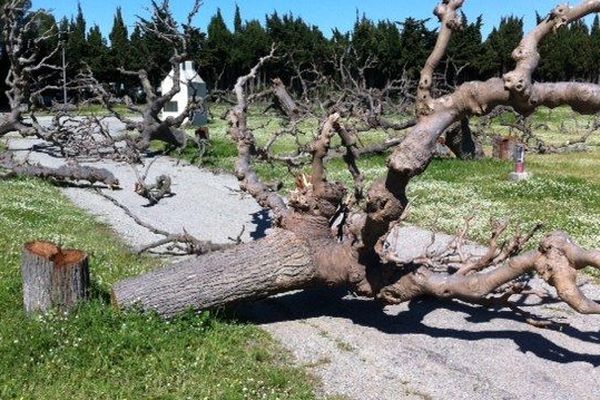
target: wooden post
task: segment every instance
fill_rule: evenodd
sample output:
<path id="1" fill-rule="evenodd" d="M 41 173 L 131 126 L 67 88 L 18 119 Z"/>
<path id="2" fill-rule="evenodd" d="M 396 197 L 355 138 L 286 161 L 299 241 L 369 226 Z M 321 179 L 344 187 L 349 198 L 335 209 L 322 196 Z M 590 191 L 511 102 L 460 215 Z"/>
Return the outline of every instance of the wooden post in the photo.
<path id="1" fill-rule="evenodd" d="M 88 298 L 90 282 L 89 272 L 88 255 L 80 250 L 64 250 L 51 242 L 36 241 L 25 244 L 23 252 L 22 261 L 23 293 L 24 305 L 26 313 L 44 313 L 54 308 L 62 312 L 68 312 L 80 301 Z"/>

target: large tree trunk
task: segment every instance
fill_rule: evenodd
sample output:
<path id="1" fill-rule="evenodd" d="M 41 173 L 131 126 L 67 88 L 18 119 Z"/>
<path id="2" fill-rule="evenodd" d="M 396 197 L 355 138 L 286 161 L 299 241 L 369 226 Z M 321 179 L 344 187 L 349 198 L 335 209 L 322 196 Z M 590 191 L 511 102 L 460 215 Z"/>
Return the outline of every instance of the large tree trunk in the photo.
<path id="1" fill-rule="evenodd" d="M 312 174 L 297 176 L 296 189 L 290 193 L 287 202 L 264 184 L 252 168 L 253 157 L 257 156 L 255 138 L 247 123 L 247 85 L 266 61 L 274 56 L 275 47 L 252 68 L 249 74 L 239 77 L 234 89 L 238 102 L 230 114 L 230 132 L 237 144 L 239 155 L 236 172 L 241 188 L 274 212 L 277 223 L 288 231 L 277 230 L 267 238 L 231 249 L 207 255 L 116 284 L 113 289 L 113 303 L 120 307 L 140 307 L 168 318 L 188 309 L 206 309 L 255 299 L 286 291 L 325 284 L 332 286 L 347 285 L 357 292 L 391 304 L 406 301 L 425 295 L 479 302 L 483 300 L 500 301 L 505 305 L 513 294 L 525 293 L 527 283 L 513 281 L 520 276 L 536 272 L 547 282 L 556 288 L 558 296 L 579 313 L 600 313 L 600 305 L 586 297 L 577 287 L 577 272 L 588 266 L 600 268 L 600 252 L 580 248 L 564 232 L 556 232 L 544 238 L 537 250 L 518 256 L 538 228 L 526 235 L 518 233 L 512 240 L 499 242 L 508 225 L 500 223 L 495 227 L 489 250 L 482 258 L 465 258 L 460 245 L 466 233 L 438 254 L 430 253 L 407 262 L 396 257 L 393 246 L 386 239 L 394 225 L 406 215 L 408 200 L 405 192 L 411 179 L 421 174 L 431 162 L 438 139 L 454 124 L 459 123 L 460 154 L 475 153 L 464 146 L 471 138 L 466 117 L 486 114 L 499 105 L 510 105 L 523 115 L 529 115 L 538 106 L 570 105 L 575 111 L 590 114 L 600 111 L 600 87 L 576 82 L 550 83 L 534 83 L 531 77 L 539 60 L 537 49 L 540 40 L 559 27 L 600 10 L 600 2 L 586 0 L 578 7 L 559 7 L 531 33 L 525 37 L 514 54 L 517 68 L 501 77 L 482 82 L 467 82 L 452 93 L 436 100 L 432 95 L 433 74 L 443 57 L 453 31 L 461 27 L 460 9 L 464 0 L 444 0 L 436 8 L 435 13 L 442 23 L 437 43 L 421 74 L 417 106 L 419 118 L 416 126 L 394 151 L 389 160 L 387 176 L 373 184 L 368 192 L 364 210 L 349 211 L 346 187 L 328 181 L 324 163 L 339 125 L 340 114 L 331 114 L 323 124 L 320 135 L 311 145 Z M 348 166 L 358 185 L 363 178 L 355 166 L 355 152 L 349 152 Z M 337 235 L 331 231 L 331 222 L 341 220 Z M 500 297 L 486 298 L 492 292 Z"/>
<path id="2" fill-rule="evenodd" d="M 174 123 L 172 118 L 168 118 L 164 121 L 160 121 L 157 117 L 157 112 L 150 110 L 144 116 L 143 122 L 138 125 L 140 135 L 137 141 L 136 145 L 138 149 L 144 151 L 149 148 L 151 141 L 155 140 L 164 142 L 168 145 L 178 148 L 184 148 L 187 143 L 187 134 L 183 130 L 178 128 Z"/>
<path id="3" fill-rule="evenodd" d="M 14 102 L 11 102 L 11 111 L 7 114 L 3 120 L 0 120 L 0 137 L 1 137 L 11 132 L 18 132 L 22 134 L 28 134 L 30 129 L 22 123 L 22 114 L 20 108 L 20 103 L 14 104 Z"/>
<path id="4" fill-rule="evenodd" d="M 313 286 L 318 279 L 312 252 L 306 242 L 293 233 L 285 230 L 276 230 L 272 234 L 263 239 L 220 252 L 216 252 L 181 262 L 165 268 L 119 282 L 113 287 L 112 294 L 113 304 L 120 308 L 128 308 L 137 306 L 146 311 L 151 310 L 164 317 L 168 318 L 192 308 L 199 310 L 267 297 L 274 294 Z"/>
<path id="5" fill-rule="evenodd" d="M 24 306 L 27 313 L 41 312 L 43 313 L 55 308 L 62 312 L 69 311 L 78 303 L 88 297 L 90 284 L 88 260 L 87 254 L 77 250 L 63 250 L 50 242 L 32 242 L 25 245 L 23 252 L 22 263 L 23 290 Z"/>

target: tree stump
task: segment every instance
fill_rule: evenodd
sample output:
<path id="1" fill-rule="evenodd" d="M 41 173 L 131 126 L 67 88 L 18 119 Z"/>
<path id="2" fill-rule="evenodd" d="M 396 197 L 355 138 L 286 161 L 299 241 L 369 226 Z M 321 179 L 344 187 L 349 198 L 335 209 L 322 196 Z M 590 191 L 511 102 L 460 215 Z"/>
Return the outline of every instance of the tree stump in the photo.
<path id="1" fill-rule="evenodd" d="M 77 250 L 65 250 L 50 242 L 36 241 L 25 244 L 23 252 L 22 261 L 23 292 L 24 306 L 26 313 L 44 313 L 54 308 L 62 312 L 68 312 L 80 301 L 88 298 L 90 283 L 88 257 L 87 253 Z"/>
<path id="2" fill-rule="evenodd" d="M 495 136 L 493 139 L 493 158 L 505 161 L 508 161 L 513 159 L 516 147 L 519 141 L 516 137 L 509 137 Z"/>

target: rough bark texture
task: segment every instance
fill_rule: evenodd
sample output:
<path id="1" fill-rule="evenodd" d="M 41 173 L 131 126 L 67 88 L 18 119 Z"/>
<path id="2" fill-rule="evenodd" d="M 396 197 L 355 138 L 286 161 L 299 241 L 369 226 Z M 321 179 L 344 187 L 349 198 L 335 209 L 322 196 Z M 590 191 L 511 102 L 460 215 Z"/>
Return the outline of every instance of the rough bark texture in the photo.
<path id="1" fill-rule="evenodd" d="M 119 181 L 111 172 L 105 169 L 87 166 L 75 165 L 64 165 L 57 168 L 53 168 L 25 163 L 16 163 L 13 158 L 6 154 L 0 156 L 0 169 L 3 168 L 9 170 L 8 176 L 16 175 L 17 176 L 28 176 L 46 179 L 51 179 L 61 182 L 88 182 L 93 185 L 98 182 L 102 183 L 111 188 L 119 188 Z"/>
<path id="2" fill-rule="evenodd" d="M 53 309 L 57 309 L 61 312 L 68 312 L 80 302 L 88 298 L 90 283 L 88 257 L 86 253 L 76 250 L 63 250 L 50 242 L 32 242 L 25 245 L 22 258 L 22 269 L 24 308 L 27 313 L 47 312 Z"/>
<path id="3" fill-rule="evenodd" d="M 413 272 L 406 274 L 396 283 L 380 292 L 379 297 L 388 303 L 395 304 L 407 301 L 423 295 L 431 295 L 442 298 L 458 298 L 466 301 L 477 302 L 498 288 L 529 272 L 534 271 L 550 284 L 556 287 L 558 296 L 576 311 L 585 314 L 600 313 L 600 305 L 585 297 L 577 285 L 577 271 L 586 267 L 600 268 L 600 252 L 585 250 L 574 244 L 571 238 L 563 232 L 555 232 L 545 237 L 538 250 L 512 258 L 509 262 L 497 268 L 475 273 L 472 268 L 465 268 L 453 274 L 436 273 L 425 267 L 419 267 Z"/>
<path id="4" fill-rule="evenodd" d="M 212 253 L 137 277 L 122 281 L 113 287 L 112 294 L 113 303 L 120 308 L 138 306 L 145 310 L 152 310 L 165 317 L 171 317 L 190 308 L 203 309 L 257 299 L 285 291 L 309 287 L 316 282 L 316 272 L 313 254 L 307 243 L 293 233 L 283 230 L 276 230 L 273 234 L 257 242 L 241 245 L 225 251 Z"/>

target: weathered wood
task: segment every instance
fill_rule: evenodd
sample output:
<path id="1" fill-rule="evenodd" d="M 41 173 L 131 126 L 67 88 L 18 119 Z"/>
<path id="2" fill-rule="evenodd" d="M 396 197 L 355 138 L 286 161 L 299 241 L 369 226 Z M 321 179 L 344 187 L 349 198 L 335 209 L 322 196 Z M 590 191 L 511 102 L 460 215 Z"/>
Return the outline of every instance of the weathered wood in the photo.
<path id="1" fill-rule="evenodd" d="M 88 182 L 92 185 L 98 182 L 102 183 L 111 188 L 119 188 L 119 181 L 111 172 L 106 169 L 82 165 L 62 165 L 56 168 L 42 166 L 38 164 L 20 163 L 14 160 L 12 153 L 0 154 L 0 168 L 8 170 L 8 174 L 4 175 L 5 179 L 15 176 L 26 176 L 35 177 L 43 179 L 51 179 L 60 182 Z"/>
<path id="2" fill-rule="evenodd" d="M 436 99 L 432 95 L 433 72 L 444 56 L 452 31 L 460 29 L 460 9 L 464 0 L 442 0 L 436 9 L 436 14 L 443 23 L 434 51 L 421 75 L 418 98 L 418 119 L 415 127 L 395 149 L 388 161 L 386 177 L 375 182 L 368 191 L 364 208 L 345 199 L 347 194 L 342 184 L 328 182 L 324 162 L 331 148 L 333 115 L 325 121 L 320 135 L 310 146 L 312 161 L 311 175 L 301 175 L 286 202 L 263 182 L 252 167 L 253 157 L 258 157 L 255 138 L 247 123 L 248 84 L 267 60 L 273 57 L 274 48 L 251 69 L 250 73 L 239 78 L 234 88 L 238 102 L 229 115 L 231 135 L 237 143 L 239 155 L 236 172 L 241 188 L 253 196 L 261 205 L 274 211 L 276 224 L 287 230 L 276 230 L 267 238 L 231 249 L 213 253 L 115 284 L 112 295 L 114 304 L 120 308 L 139 307 L 169 318 L 190 308 L 198 310 L 229 305 L 291 290 L 326 284 L 331 287 L 344 285 L 358 294 L 376 298 L 383 303 L 395 304 L 428 295 L 444 298 L 455 298 L 480 304 L 518 308 L 509 302 L 509 297 L 529 290 L 526 280 L 517 279 L 535 272 L 557 289 L 557 295 L 579 313 L 600 313 L 600 305 L 585 296 L 577 286 L 577 272 L 586 267 L 600 268 L 600 251 L 580 249 L 565 233 L 557 232 L 545 237 L 536 251 L 519 255 L 538 228 L 526 235 L 518 233 L 513 239 L 499 245 L 499 239 L 506 229 L 506 224 L 496 225 L 489 249 L 480 259 L 465 258 L 461 246 L 469 226 L 443 251 L 424 255 L 408 261 L 395 256 L 393 243 L 387 240 L 392 229 L 406 217 L 408 204 L 407 187 L 413 178 L 423 173 L 432 160 L 441 135 L 453 125 L 470 116 L 486 115 L 499 106 L 511 106 L 522 115 L 529 115 L 539 106 L 570 105 L 575 111 L 590 114 L 600 111 L 600 86 L 574 82 L 552 83 L 535 83 L 531 76 L 539 61 L 537 48 L 540 40 L 560 27 L 593 12 L 600 12 L 600 1 L 585 1 L 576 7 L 559 6 L 530 34 L 526 36 L 513 54 L 517 67 L 500 78 L 462 84 L 452 93 Z M 334 222 L 339 224 L 337 232 L 331 229 Z"/>
<path id="3" fill-rule="evenodd" d="M 24 309 L 28 313 L 47 312 L 54 308 L 62 312 L 67 312 L 74 308 L 79 302 L 88 298 L 90 284 L 88 254 L 78 250 L 64 250 L 51 242 L 36 241 L 25 244 L 23 252 L 22 264 Z"/>
<path id="4" fill-rule="evenodd" d="M 281 79 L 277 78 L 272 79 L 273 85 L 273 91 L 277 107 L 291 120 L 295 120 L 301 116 L 301 110 L 296 103 L 287 90 Z"/>
<path id="5" fill-rule="evenodd" d="M 291 232 L 277 229 L 266 238 L 219 252 L 214 252 L 139 276 L 119 282 L 112 288 L 112 303 L 119 308 L 128 308 L 137 307 L 146 311 L 154 311 L 167 319 L 191 308 L 200 310 L 263 298 L 274 294 L 313 286 L 318 279 L 310 248 L 304 241 Z"/>

